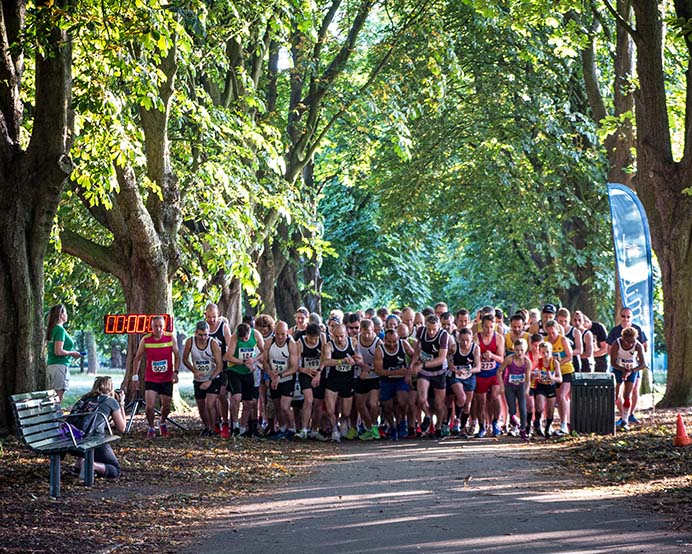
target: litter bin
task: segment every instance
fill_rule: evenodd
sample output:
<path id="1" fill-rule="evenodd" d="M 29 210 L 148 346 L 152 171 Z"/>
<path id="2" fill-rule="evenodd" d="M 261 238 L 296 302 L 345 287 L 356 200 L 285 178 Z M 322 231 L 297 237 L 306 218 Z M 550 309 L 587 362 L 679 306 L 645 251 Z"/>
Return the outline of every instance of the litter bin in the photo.
<path id="1" fill-rule="evenodd" d="M 571 429 L 579 433 L 615 434 L 615 382 L 614 375 L 610 373 L 575 373 L 571 387 Z"/>

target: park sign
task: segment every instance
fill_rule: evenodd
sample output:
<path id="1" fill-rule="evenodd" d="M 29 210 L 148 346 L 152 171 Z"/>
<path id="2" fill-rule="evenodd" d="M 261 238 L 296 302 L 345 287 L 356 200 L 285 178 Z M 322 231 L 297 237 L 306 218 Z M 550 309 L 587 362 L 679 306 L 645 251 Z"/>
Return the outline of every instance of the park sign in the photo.
<path id="1" fill-rule="evenodd" d="M 647 216 L 641 203 L 633 190 L 621 184 L 608 183 L 608 193 L 610 205 L 615 254 L 623 307 L 630 308 L 632 313 L 632 323 L 638 325 L 646 335 L 650 343 L 648 349 L 645 353 L 648 367 L 652 368 L 654 345 L 652 255 L 650 236 Z"/>
<path id="2" fill-rule="evenodd" d="M 173 332 L 173 317 L 168 314 L 108 314 L 104 316 L 104 333 L 108 335 L 115 334 L 143 334 L 151 331 L 151 319 L 155 317 L 159 316 L 164 318 L 164 331 L 169 332 Z"/>

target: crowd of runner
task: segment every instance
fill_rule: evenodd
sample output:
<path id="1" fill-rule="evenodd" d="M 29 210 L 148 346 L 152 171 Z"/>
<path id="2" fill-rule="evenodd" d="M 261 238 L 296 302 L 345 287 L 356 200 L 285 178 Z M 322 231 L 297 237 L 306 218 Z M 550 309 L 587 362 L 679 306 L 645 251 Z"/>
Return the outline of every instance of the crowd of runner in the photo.
<path id="1" fill-rule="evenodd" d="M 530 437 L 569 433 L 571 384 L 575 372 L 610 371 L 615 375 L 619 429 L 625 430 L 638 422 L 634 414 L 638 402 L 639 372 L 645 365 L 646 338 L 637 326 L 631 324 L 632 310 L 623 307 L 620 323 L 608 333 L 603 325 L 582 314 L 547 304 L 542 309 L 520 310 L 506 321 L 501 310 L 486 306 L 474 314 L 462 308 L 453 314 L 443 302 L 419 312 L 408 307 L 390 312 L 386 308 L 349 313 L 333 310 L 324 325 L 319 315 L 299 307 L 291 325 L 263 314 L 245 320 L 232 331 L 214 303 L 207 306 L 204 320 L 197 324 L 195 334 L 186 341 L 181 361 L 194 375 L 194 392 L 205 436 L 265 436 L 277 439 L 353 440 L 408 439 L 457 435 L 464 438 L 511 435 L 527 441 Z M 148 436 L 157 436 L 152 417 Z M 161 349 L 150 350 L 155 358 Z M 553 423 L 556 408 L 559 422 Z"/>

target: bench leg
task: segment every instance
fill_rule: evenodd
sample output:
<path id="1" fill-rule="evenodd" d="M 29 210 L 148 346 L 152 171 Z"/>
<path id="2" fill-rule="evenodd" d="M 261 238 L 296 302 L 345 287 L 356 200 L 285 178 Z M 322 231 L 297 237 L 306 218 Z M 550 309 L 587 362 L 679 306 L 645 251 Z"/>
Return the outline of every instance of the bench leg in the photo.
<path id="1" fill-rule="evenodd" d="M 53 498 L 58 498 L 60 495 L 60 478 L 61 458 L 60 454 L 50 454 L 50 496 Z"/>
<path id="2" fill-rule="evenodd" d="M 94 483 L 94 449 L 90 449 L 85 452 L 84 465 L 84 484 L 87 486 L 92 486 Z"/>

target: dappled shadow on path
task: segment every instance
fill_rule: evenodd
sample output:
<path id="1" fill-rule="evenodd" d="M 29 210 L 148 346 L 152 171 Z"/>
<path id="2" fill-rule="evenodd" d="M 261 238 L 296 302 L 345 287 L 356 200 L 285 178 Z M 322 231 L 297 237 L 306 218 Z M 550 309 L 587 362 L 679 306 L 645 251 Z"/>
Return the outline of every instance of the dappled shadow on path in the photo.
<path id="1" fill-rule="evenodd" d="M 616 489 L 585 489 L 577 487 L 545 462 L 526 459 L 526 447 L 503 445 L 490 441 L 444 441 L 438 442 L 346 444 L 313 475 L 290 482 L 268 497 L 242 504 L 231 514 L 218 514 L 210 542 L 199 547 L 198 552 L 226 552 L 232 548 L 244 552 L 371 552 L 448 552 L 541 553 L 564 552 L 585 553 L 608 552 L 685 552 L 685 539 L 661 530 L 652 531 L 645 517 L 632 509 Z"/>

